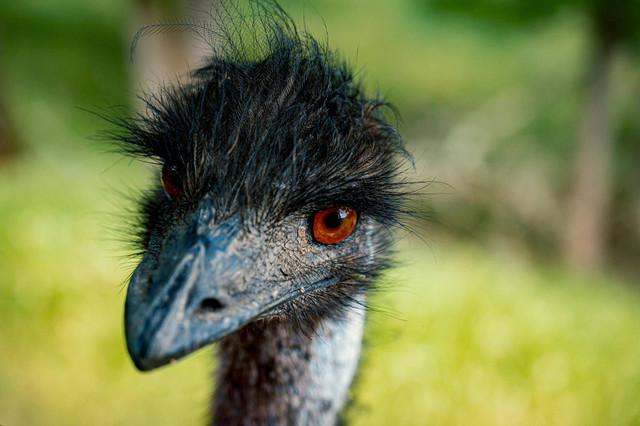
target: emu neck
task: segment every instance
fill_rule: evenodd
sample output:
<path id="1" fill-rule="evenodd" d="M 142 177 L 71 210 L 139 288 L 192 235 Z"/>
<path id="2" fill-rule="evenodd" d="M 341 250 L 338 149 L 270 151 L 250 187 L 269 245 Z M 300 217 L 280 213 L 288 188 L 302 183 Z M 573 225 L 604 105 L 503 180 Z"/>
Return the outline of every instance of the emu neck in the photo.
<path id="1" fill-rule="evenodd" d="M 325 319 L 319 322 L 314 333 L 309 337 L 295 332 L 287 321 L 266 320 L 246 327 L 221 341 L 219 348 L 220 361 L 218 373 L 218 381 L 214 401 L 213 424 L 228 425 L 293 425 L 304 424 L 333 425 L 347 398 L 348 389 L 355 373 L 360 352 L 364 320 L 363 312 L 349 312 L 344 319 Z"/>

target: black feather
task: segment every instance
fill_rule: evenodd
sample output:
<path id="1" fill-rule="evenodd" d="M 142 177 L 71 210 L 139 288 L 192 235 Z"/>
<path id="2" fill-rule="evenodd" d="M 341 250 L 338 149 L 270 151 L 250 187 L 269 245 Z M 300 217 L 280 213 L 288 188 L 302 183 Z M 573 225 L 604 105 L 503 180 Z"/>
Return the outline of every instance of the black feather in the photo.
<path id="1" fill-rule="evenodd" d="M 261 220 L 277 220 L 293 213 L 308 214 L 333 203 L 344 203 L 389 225 L 395 224 L 407 194 L 406 183 L 399 179 L 410 157 L 404 149 L 399 133 L 387 120 L 388 106 L 383 100 L 366 96 L 348 65 L 334 52 L 304 31 L 300 31 L 276 3 L 255 1 L 249 3 L 249 12 L 240 10 L 232 3 L 223 2 L 224 6 L 212 14 L 211 24 L 184 22 L 177 24 L 210 39 L 212 54 L 203 67 L 194 72 L 185 84 L 166 85 L 159 93 L 145 95 L 146 113 L 110 116 L 110 120 L 119 125 L 119 129 L 111 133 L 127 153 L 170 165 L 179 173 L 186 196 L 183 204 L 196 203 L 204 194 L 211 193 L 216 201 L 216 213 L 221 218 L 250 208 L 261 213 Z M 150 197 L 142 210 L 143 229 L 148 229 L 160 206 Z M 141 29 L 139 36 L 154 32 L 152 26 Z M 143 236 L 140 241 L 143 245 L 149 240 Z"/>

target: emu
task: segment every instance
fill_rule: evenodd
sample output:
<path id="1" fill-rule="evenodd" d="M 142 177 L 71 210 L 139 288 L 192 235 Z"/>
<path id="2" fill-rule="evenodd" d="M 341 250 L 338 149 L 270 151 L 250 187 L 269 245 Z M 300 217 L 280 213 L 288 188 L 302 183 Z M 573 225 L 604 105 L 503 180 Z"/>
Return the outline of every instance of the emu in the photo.
<path id="1" fill-rule="evenodd" d="M 205 27 L 215 37 L 210 58 L 184 82 L 166 86 L 158 93 L 146 96 L 146 112 L 112 118 L 120 127 L 112 134 L 127 153 L 159 164 L 157 183 L 141 200 L 137 244 L 142 258 L 130 279 L 125 305 L 125 331 L 128 350 L 137 368 L 144 371 L 157 368 L 213 342 L 218 342 L 217 382 L 212 405 L 212 424 L 332 424 L 337 421 L 356 370 L 362 341 L 366 296 L 389 263 L 390 229 L 402 223 L 408 191 L 402 174 L 410 160 L 397 130 L 387 120 L 385 101 L 366 96 L 347 64 L 337 54 L 305 32 L 298 29 L 277 3 L 253 2 L 250 14 L 232 17 L 228 7 L 214 17 L 215 28 Z M 197 31 L 204 27 L 191 23 Z"/>

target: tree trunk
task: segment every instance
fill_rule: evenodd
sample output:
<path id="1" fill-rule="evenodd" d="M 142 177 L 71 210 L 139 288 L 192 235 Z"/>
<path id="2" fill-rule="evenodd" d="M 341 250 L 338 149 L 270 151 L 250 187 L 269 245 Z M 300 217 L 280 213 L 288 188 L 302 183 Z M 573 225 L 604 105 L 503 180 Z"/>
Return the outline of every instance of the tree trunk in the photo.
<path id="1" fill-rule="evenodd" d="M 566 260 L 574 266 L 591 269 L 601 266 L 606 259 L 607 231 L 607 219 L 611 201 L 612 120 L 610 108 L 610 98 L 615 47 L 615 43 L 600 39 L 590 76 L 586 106 L 579 130 L 578 150 L 574 160 L 572 192 L 568 195 L 563 240 L 563 249 Z"/>
<path id="2" fill-rule="evenodd" d="M 18 152 L 20 147 L 22 144 L 17 131 L 6 106 L 6 96 L 4 93 L 5 82 L 2 76 L 1 68 L 0 71 L 0 161 L 8 159 Z M 0 60 L 0 69 L 2 64 Z"/>
<path id="3" fill-rule="evenodd" d="M 8 158 L 15 154 L 19 145 L 16 133 L 12 124 L 6 112 L 4 105 L 4 99 L 0 98 L 0 161 Z"/>
<path id="4" fill-rule="evenodd" d="M 202 56 L 209 52 L 204 43 L 188 31 L 181 32 L 161 31 L 159 33 L 143 37 L 134 53 L 135 76 L 137 80 L 133 86 L 138 87 L 142 85 L 145 92 L 156 94 L 168 83 L 185 76 L 189 72 L 202 65 Z M 184 18 L 190 18 L 208 12 L 211 4 L 209 0 L 188 0 L 169 2 L 162 2 L 151 0 L 135 0 L 135 12 L 134 33 L 142 26 L 157 23 L 181 22 Z"/>

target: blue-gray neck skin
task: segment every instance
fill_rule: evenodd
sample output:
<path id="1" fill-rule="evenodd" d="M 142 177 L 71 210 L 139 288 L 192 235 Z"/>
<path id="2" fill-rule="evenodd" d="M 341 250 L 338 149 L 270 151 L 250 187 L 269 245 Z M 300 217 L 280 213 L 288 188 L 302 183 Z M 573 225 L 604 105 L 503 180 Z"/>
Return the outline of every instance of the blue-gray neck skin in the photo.
<path id="1" fill-rule="evenodd" d="M 218 381 L 213 404 L 213 425 L 334 425 L 346 401 L 349 387 L 355 374 L 360 353 L 364 322 L 364 310 L 353 308 L 342 319 L 326 318 L 316 324 L 314 333 L 309 337 L 294 330 L 288 320 L 263 320 L 248 326 L 222 340 L 219 346 L 219 357 Z"/>

